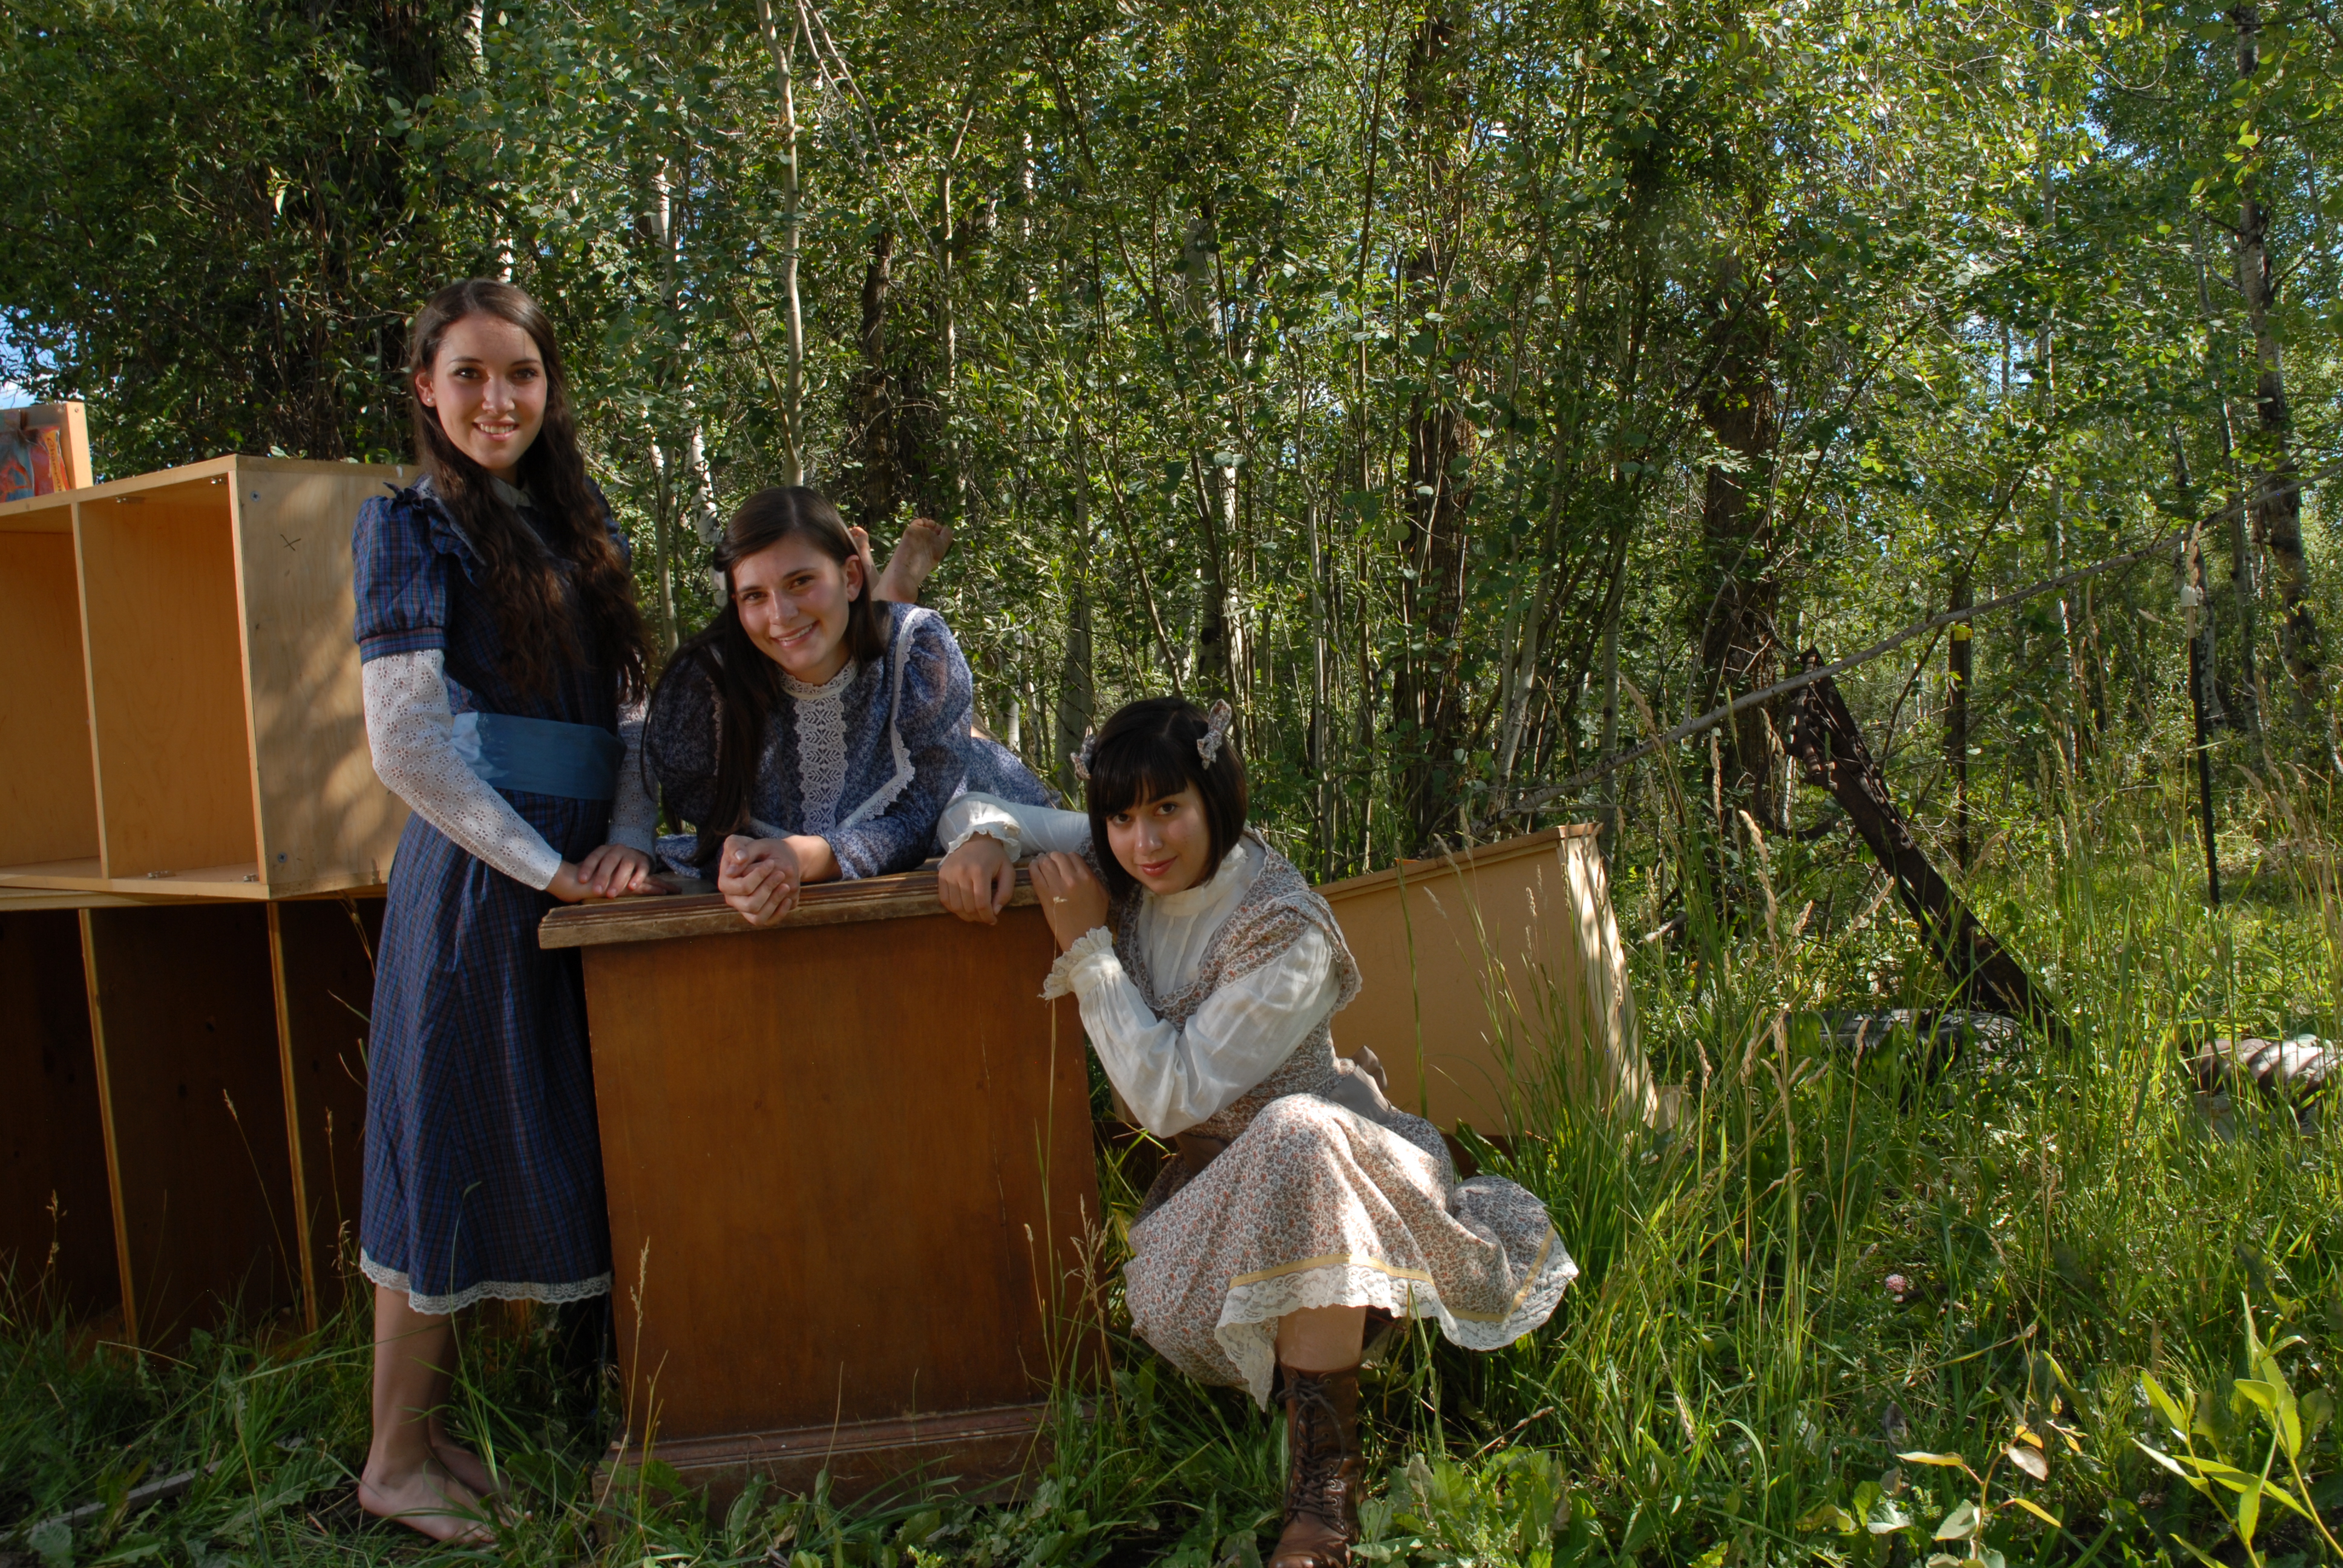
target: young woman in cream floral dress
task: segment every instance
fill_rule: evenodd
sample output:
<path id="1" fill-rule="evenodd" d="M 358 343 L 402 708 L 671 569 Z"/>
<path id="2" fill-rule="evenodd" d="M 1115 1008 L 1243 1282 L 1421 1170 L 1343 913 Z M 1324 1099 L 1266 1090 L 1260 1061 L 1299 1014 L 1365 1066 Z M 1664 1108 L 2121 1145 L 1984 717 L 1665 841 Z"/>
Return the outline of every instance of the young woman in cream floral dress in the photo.
<path id="1" fill-rule="evenodd" d="M 1087 816 L 966 793 L 943 812 L 943 901 L 962 918 L 990 922 L 1011 891 L 1016 860 L 1031 855 L 1033 881 L 1062 954 L 1046 978 L 1045 996 L 1073 996 L 1106 1074 L 1133 1119 L 1176 1147 L 1131 1225 L 1126 1295 L 1137 1332 L 1186 1373 L 1286 1403 L 1292 1466 L 1274 1568 L 1338 1568 L 1349 1563 L 1362 1476 L 1356 1377 L 1370 1323 L 1423 1317 L 1465 1348 L 1496 1350 L 1544 1322 L 1576 1271 L 1540 1201 L 1515 1183 L 1487 1175 L 1460 1181 L 1437 1128 L 1389 1105 L 1376 1076 L 1334 1056 L 1330 1020 L 1360 992 L 1362 978 L 1330 909 L 1291 864 L 1245 828 L 1246 783 L 1222 704 L 1209 716 L 1183 699 L 1157 699 L 1125 706 L 1087 743 L 1076 767 L 1086 781 Z"/>

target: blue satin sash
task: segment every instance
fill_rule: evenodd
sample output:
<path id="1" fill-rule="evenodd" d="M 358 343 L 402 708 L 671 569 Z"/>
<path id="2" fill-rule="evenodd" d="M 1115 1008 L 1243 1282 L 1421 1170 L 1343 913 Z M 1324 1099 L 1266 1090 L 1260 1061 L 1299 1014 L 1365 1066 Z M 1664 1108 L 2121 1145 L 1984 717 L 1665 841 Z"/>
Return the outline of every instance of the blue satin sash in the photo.
<path id="1" fill-rule="evenodd" d="M 499 789 L 590 800 L 609 800 L 615 797 L 618 771 L 626 755 L 624 745 L 615 735 L 598 727 L 493 713 L 466 712 L 454 715 L 453 744 L 457 753 L 479 778 Z"/>

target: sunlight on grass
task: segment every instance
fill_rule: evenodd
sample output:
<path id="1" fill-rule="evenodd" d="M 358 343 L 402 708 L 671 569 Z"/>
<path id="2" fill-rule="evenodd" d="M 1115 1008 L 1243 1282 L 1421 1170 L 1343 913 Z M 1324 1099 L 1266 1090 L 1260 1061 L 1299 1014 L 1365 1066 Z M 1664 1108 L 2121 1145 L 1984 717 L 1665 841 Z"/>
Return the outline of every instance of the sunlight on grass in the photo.
<path id="1" fill-rule="evenodd" d="M 1547 1329 L 1500 1354 L 1468 1356 L 1415 1333 L 1366 1382 L 1377 1485 L 1360 1555 L 1371 1563 L 1963 1563 L 2277 1562 L 2333 1552 L 2305 1513 L 2342 1502 L 2327 1359 L 2343 1348 L 2343 1266 L 2332 1121 L 2240 1087 L 2203 1092 L 2187 1058 L 2211 1034 L 2334 1033 L 2342 911 L 2324 793 L 2289 785 L 2251 803 L 2258 864 L 2236 866 L 2227 907 L 2207 911 L 2183 799 L 2160 788 L 2112 789 L 2006 823 L 1966 890 L 1984 920 L 2062 1001 L 2073 1038 L 1932 1053 L 1892 1030 L 1852 1043 L 1837 1015 L 1940 1005 L 1944 984 L 1872 869 L 1837 840 L 1676 844 L 1618 893 L 1654 1073 L 1683 1091 L 1673 1126 L 1623 1125 L 1573 1103 L 1529 1050 L 1508 1089 L 1538 1134 L 1470 1151 L 1544 1196 L 1584 1274 Z M 1101 1145 L 1103 1218 L 1084 1277 L 1065 1282 L 1061 1367 L 1095 1366 L 1102 1341 L 1112 1375 L 1061 1378 L 1051 1442 L 1012 1501 L 984 1505 L 910 1492 L 845 1502 L 749 1492 L 713 1520 L 654 1462 L 602 1494 L 591 1483 L 607 1423 L 556 1320 L 489 1314 L 466 1335 L 458 1424 L 505 1467 L 518 1503 L 500 1553 L 514 1562 L 1070 1564 L 1253 1564 L 1275 1529 L 1282 1437 L 1244 1398 L 1179 1378 L 1130 1336 L 1119 1299 L 1120 1228 L 1154 1167 L 1151 1145 Z M 446 1553 L 356 1514 L 347 1487 L 366 1442 L 366 1354 L 360 1295 L 314 1341 L 199 1334 L 173 1360 L 92 1344 L 21 1279 L 9 1291 L 0 1421 L 7 1549 L 27 1563 L 417 1561 Z M 134 1504 L 142 1482 L 193 1472 L 183 1496 Z"/>

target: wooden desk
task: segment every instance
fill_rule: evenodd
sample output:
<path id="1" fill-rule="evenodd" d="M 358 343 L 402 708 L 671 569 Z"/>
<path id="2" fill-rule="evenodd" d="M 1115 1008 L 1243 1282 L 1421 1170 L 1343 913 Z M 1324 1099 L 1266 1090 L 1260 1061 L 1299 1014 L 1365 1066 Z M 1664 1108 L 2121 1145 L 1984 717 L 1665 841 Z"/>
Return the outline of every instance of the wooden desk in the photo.
<path id="1" fill-rule="evenodd" d="M 542 925 L 545 946 L 582 948 L 616 1272 L 617 1339 L 629 1414 L 612 1460 L 639 1463 L 646 1451 L 719 1495 L 758 1473 L 804 1491 L 826 1464 L 842 1494 L 917 1469 L 972 1483 L 1014 1474 L 1026 1459 L 1053 1360 L 1075 1332 L 1066 1278 L 1075 1238 L 1099 1220 L 1081 1029 L 1075 1008 L 1038 998 L 1055 948 L 1026 883 L 996 927 L 971 926 L 940 911 L 932 871 L 809 889 L 799 910 L 778 928 L 755 931 L 711 894 L 556 910 Z"/>

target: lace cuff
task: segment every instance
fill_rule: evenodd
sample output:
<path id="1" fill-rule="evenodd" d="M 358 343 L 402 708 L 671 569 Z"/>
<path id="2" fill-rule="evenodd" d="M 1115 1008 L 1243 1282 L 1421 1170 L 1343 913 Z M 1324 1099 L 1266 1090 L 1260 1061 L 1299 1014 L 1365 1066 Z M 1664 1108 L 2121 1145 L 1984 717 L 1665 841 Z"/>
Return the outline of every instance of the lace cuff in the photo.
<path id="1" fill-rule="evenodd" d="M 976 837 L 991 837 L 1001 843 L 1013 862 L 1021 858 L 1021 849 L 1017 827 L 1013 822 L 987 820 L 978 822 L 954 835 L 944 844 L 944 852 L 948 857 Z"/>
<path id="2" fill-rule="evenodd" d="M 1054 962 L 1046 978 L 1041 996 L 1042 1000 L 1056 1000 L 1077 992 L 1078 988 L 1075 982 L 1084 965 L 1097 960 L 1114 961 L 1112 935 L 1106 926 L 1098 926 L 1083 934 Z"/>

